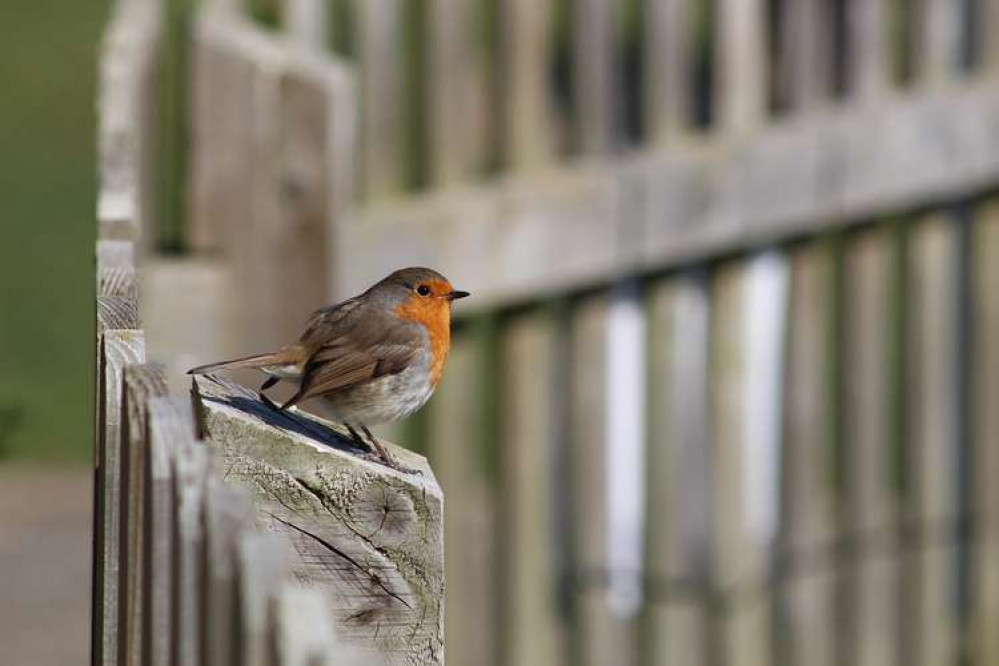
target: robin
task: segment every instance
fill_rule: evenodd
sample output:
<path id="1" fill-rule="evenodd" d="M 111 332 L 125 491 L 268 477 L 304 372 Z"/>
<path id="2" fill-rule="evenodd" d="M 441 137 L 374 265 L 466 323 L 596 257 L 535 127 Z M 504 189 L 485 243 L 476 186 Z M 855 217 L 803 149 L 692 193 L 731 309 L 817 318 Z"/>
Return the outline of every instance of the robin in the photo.
<path id="1" fill-rule="evenodd" d="M 436 271 L 425 268 L 405 268 L 394 272 L 361 294 L 314 312 L 298 342 L 276 351 L 197 367 L 187 373 L 199 375 L 217 371 L 245 368 L 259 369 L 268 376 L 259 389 L 262 399 L 277 410 L 283 411 L 309 398 L 323 398 L 335 417 L 344 424 L 356 442 L 375 451 L 388 466 L 405 471 L 370 431 L 368 426 L 405 418 L 423 406 L 432 395 L 442 375 L 450 345 L 451 304 L 454 300 L 467 297 L 469 292 L 455 290 L 447 279 Z M 281 380 L 297 383 L 298 389 L 292 397 L 279 406 L 269 400 L 263 393 Z"/>

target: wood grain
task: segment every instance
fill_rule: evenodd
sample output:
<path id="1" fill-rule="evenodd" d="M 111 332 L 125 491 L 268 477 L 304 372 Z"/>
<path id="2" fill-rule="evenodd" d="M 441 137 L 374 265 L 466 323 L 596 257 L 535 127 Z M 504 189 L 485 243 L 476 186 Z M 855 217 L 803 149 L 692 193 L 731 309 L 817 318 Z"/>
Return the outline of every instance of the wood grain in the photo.
<path id="1" fill-rule="evenodd" d="M 406 465 L 417 466 L 421 473 L 402 473 L 365 457 L 344 433 L 324 422 L 304 415 L 277 413 L 259 401 L 257 394 L 210 377 L 196 379 L 199 417 L 206 442 L 218 453 L 221 473 L 229 482 L 249 490 L 254 497 L 261 526 L 287 535 L 294 547 L 291 569 L 298 580 L 323 592 L 345 643 L 375 649 L 389 664 L 438 663 L 443 659 L 443 526 L 440 488 L 423 458 L 390 445 L 391 452 Z"/>

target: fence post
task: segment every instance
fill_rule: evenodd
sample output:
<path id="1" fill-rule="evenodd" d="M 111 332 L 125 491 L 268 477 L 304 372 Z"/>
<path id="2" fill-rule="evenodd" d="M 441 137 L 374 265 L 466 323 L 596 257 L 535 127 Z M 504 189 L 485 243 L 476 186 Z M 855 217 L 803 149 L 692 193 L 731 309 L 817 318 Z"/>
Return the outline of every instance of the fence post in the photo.
<path id="1" fill-rule="evenodd" d="M 211 377 L 196 379 L 194 390 L 204 439 L 217 453 L 223 477 L 232 483 L 246 488 L 255 496 L 259 522 L 269 530 L 286 534 L 294 546 L 291 567 L 298 580 L 323 592 L 345 643 L 372 649 L 385 658 L 387 666 L 418 663 L 430 665 L 443 663 L 443 544 L 442 493 L 425 460 L 400 448 L 394 452 L 406 465 L 418 467 L 420 474 L 402 473 L 368 459 L 342 432 L 298 412 L 277 412 L 260 402 L 255 393 Z"/>

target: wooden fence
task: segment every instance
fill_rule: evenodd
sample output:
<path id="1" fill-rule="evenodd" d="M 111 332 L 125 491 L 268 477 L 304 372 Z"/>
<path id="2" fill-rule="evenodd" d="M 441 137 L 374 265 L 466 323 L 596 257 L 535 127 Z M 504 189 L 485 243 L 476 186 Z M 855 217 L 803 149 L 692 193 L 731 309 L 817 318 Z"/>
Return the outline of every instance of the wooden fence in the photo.
<path id="1" fill-rule="evenodd" d="M 161 358 L 177 366 L 285 343 L 316 304 L 351 294 L 400 265 L 431 265 L 474 294 L 462 312 L 446 380 L 408 441 L 428 453 L 449 499 L 446 517 L 448 659 L 457 664 L 931 665 L 999 663 L 999 418 L 999 199 L 999 8 L 993 0 L 541 0 L 331 0 L 252 2 L 253 23 L 239 1 L 206 3 L 192 18 L 186 256 L 148 262 L 149 336 Z"/>
<path id="2" fill-rule="evenodd" d="M 115 4 L 103 51 L 99 107 L 100 183 L 96 256 L 96 424 L 92 664 L 101 665 L 265 666 L 441 664 L 443 660 L 443 573 L 441 492 L 424 458 L 402 451 L 398 454 L 422 472 L 419 476 L 401 474 L 363 457 L 341 430 L 321 420 L 270 411 L 254 394 L 212 377 L 197 380 L 187 397 L 170 397 L 165 367 L 147 361 L 147 345 L 139 314 L 139 238 L 150 226 L 155 159 L 154 85 L 162 34 L 162 15 L 155 1 L 123 0 Z"/>

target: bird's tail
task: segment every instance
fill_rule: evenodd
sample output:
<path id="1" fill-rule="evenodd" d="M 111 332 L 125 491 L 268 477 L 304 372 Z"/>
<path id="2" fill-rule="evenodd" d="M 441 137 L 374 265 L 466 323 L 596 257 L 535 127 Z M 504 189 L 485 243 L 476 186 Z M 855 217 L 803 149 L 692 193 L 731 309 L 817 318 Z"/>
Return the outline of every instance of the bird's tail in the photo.
<path id="1" fill-rule="evenodd" d="M 213 372 L 247 368 L 252 369 L 293 364 L 299 361 L 294 349 L 283 349 L 278 351 L 254 355 L 231 360 L 203 365 L 188 370 L 186 374 L 195 375 L 201 375 Z"/>

